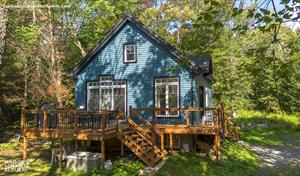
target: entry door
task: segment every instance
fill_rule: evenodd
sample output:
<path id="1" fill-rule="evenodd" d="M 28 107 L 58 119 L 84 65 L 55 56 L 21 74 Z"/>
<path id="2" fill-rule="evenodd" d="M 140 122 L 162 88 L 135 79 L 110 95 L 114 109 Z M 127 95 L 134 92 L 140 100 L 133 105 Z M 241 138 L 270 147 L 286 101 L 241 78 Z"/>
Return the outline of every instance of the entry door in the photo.
<path id="1" fill-rule="evenodd" d="M 203 108 L 205 105 L 205 88 L 204 86 L 200 86 L 198 87 L 197 98 L 198 102 L 197 104 L 198 108 Z M 202 117 L 204 113 L 202 112 L 197 112 L 196 115 L 196 122 L 197 124 L 201 124 L 202 122 Z"/>
<path id="2" fill-rule="evenodd" d="M 199 86 L 198 95 L 198 107 L 204 107 L 205 105 L 205 87 L 203 86 Z"/>

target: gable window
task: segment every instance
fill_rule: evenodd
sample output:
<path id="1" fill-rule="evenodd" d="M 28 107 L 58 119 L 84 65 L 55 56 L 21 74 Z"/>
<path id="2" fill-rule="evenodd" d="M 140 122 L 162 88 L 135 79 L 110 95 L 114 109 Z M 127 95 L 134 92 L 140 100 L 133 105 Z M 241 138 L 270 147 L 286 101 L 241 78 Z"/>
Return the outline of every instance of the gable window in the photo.
<path id="1" fill-rule="evenodd" d="M 179 108 L 179 78 L 159 78 L 155 79 L 155 104 L 157 108 Z M 177 111 L 164 110 L 158 112 L 158 116 L 163 117 L 177 117 L 179 114 L 179 112 Z"/>
<path id="2" fill-rule="evenodd" d="M 124 47 L 124 62 L 127 63 L 131 63 L 136 62 L 136 44 L 125 44 Z"/>
<path id="3" fill-rule="evenodd" d="M 87 110 L 92 111 L 105 110 L 103 109 L 113 110 L 118 109 L 123 112 L 126 113 L 126 81 L 122 80 L 113 80 L 112 76 L 101 76 L 99 82 L 88 82 L 87 101 Z"/>

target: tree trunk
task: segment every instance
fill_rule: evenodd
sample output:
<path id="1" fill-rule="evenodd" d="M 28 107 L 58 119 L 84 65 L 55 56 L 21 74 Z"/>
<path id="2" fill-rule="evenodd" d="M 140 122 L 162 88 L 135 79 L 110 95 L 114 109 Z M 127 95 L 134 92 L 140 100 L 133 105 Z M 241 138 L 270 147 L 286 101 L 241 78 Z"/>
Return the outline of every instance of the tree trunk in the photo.
<path id="1" fill-rule="evenodd" d="M 76 40 L 75 44 L 79 49 L 81 53 L 82 56 L 84 57 L 86 54 L 86 52 L 83 47 L 80 41 L 78 40 Z"/>
<path id="2" fill-rule="evenodd" d="M 2 58 L 4 51 L 5 42 L 4 38 L 5 40 L 6 28 L 5 14 L 5 10 L 3 6 L 0 6 L 0 65 L 2 65 Z"/>

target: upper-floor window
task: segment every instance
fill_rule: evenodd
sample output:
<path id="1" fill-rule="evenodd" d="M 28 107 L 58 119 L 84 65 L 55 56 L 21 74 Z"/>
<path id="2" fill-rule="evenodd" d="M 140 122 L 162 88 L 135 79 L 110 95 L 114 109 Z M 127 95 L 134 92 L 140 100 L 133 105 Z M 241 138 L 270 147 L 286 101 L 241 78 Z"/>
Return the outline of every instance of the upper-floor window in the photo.
<path id="1" fill-rule="evenodd" d="M 124 47 L 124 61 L 125 63 L 129 63 L 136 62 L 136 44 L 125 44 Z"/>

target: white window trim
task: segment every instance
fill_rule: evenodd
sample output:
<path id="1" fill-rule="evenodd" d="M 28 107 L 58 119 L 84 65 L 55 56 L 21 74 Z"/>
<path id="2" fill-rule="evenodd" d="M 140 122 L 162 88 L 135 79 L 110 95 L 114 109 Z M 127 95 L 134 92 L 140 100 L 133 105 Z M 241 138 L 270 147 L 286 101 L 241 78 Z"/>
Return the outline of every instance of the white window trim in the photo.
<path id="1" fill-rule="evenodd" d="M 90 90 L 93 89 L 98 89 L 101 87 L 98 85 L 96 86 L 92 85 L 89 84 L 100 83 L 98 82 L 88 82 L 87 85 L 87 110 L 90 111 L 90 105 L 89 107 L 90 99 Z M 100 89 L 99 91 L 99 97 L 100 95 Z"/>
<path id="2" fill-rule="evenodd" d="M 136 49 L 136 44 L 125 44 L 124 47 L 124 62 L 127 63 L 133 63 L 137 61 L 137 55 L 136 57 L 137 50 L 136 52 L 137 47 Z M 127 51 L 126 47 L 129 46 L 133 46 L 134 48 L 133 55 L 134 53 L 134 60 L 127 60 Z"/>
<path id="3" fill-rule="evenodd" d="M 176 85 L 177 87 L 177 108 L 179 108 L 179 100 L 180 96 L 179 91 L 180 87 L 179 82 L 179 77 L 174 77 L 176 78 L 155 78 L 155 104 L 156 108 L 158 106 L 157 103 L 157 95 L 158 95 L 157 91 L 157 87 L 162 85 L 166 86 L 166 107 L 163 108 L 169 108 L 169 102 L 168 104 L 169 98 L 169 90 L 168 86 L 171 85 Z M 157 114 L 158 117 L 179 117 L 179 111 L 177 111 L 177 115 L 173 115 L 168 113 L 170 112 L 166 111 L 166 115 L 161 115 Z M 157 79 L 158 80 L 161 79 L 177 79 L 177 82 L 161 82 L 157 83 Z"/>
<path id="4" fill-rule="evenodd" d="M 125 80 L 109 80 L 101 81 L 101 77 L 100 76 L 99 82 L 88 82 L 87 85 L 87 109 L 89 112 L 90 93 L 90 89 L 99 89 L 99 110 L 108 110 L 106 109 L 101 109 L 101 97 L 102 89 L 110 89 L 112 90 L 111 99 L 111 109 L 109 110 L 113 110 L 114 108 L 114 90 L 112 89 L 117 88 L 124 88 L 124 107 L 125 112 L 124 113 L 128 112 L 127 111 L 126 105 L 127 105 L 127 84 Z M 119 85 L 113 85 L 114 82 L 118 82 L 119 81 L 125 82 L 125 84 Z M 110 82 L 113 84 L 109 85 L 102 85 L 100 84 L 104 82 Z M 95 86 L 89 84 L 93 84 L 94 83 L 99 83 L 99 85 Z M 105 77 L 104 75 L 103 77 Z"/>

